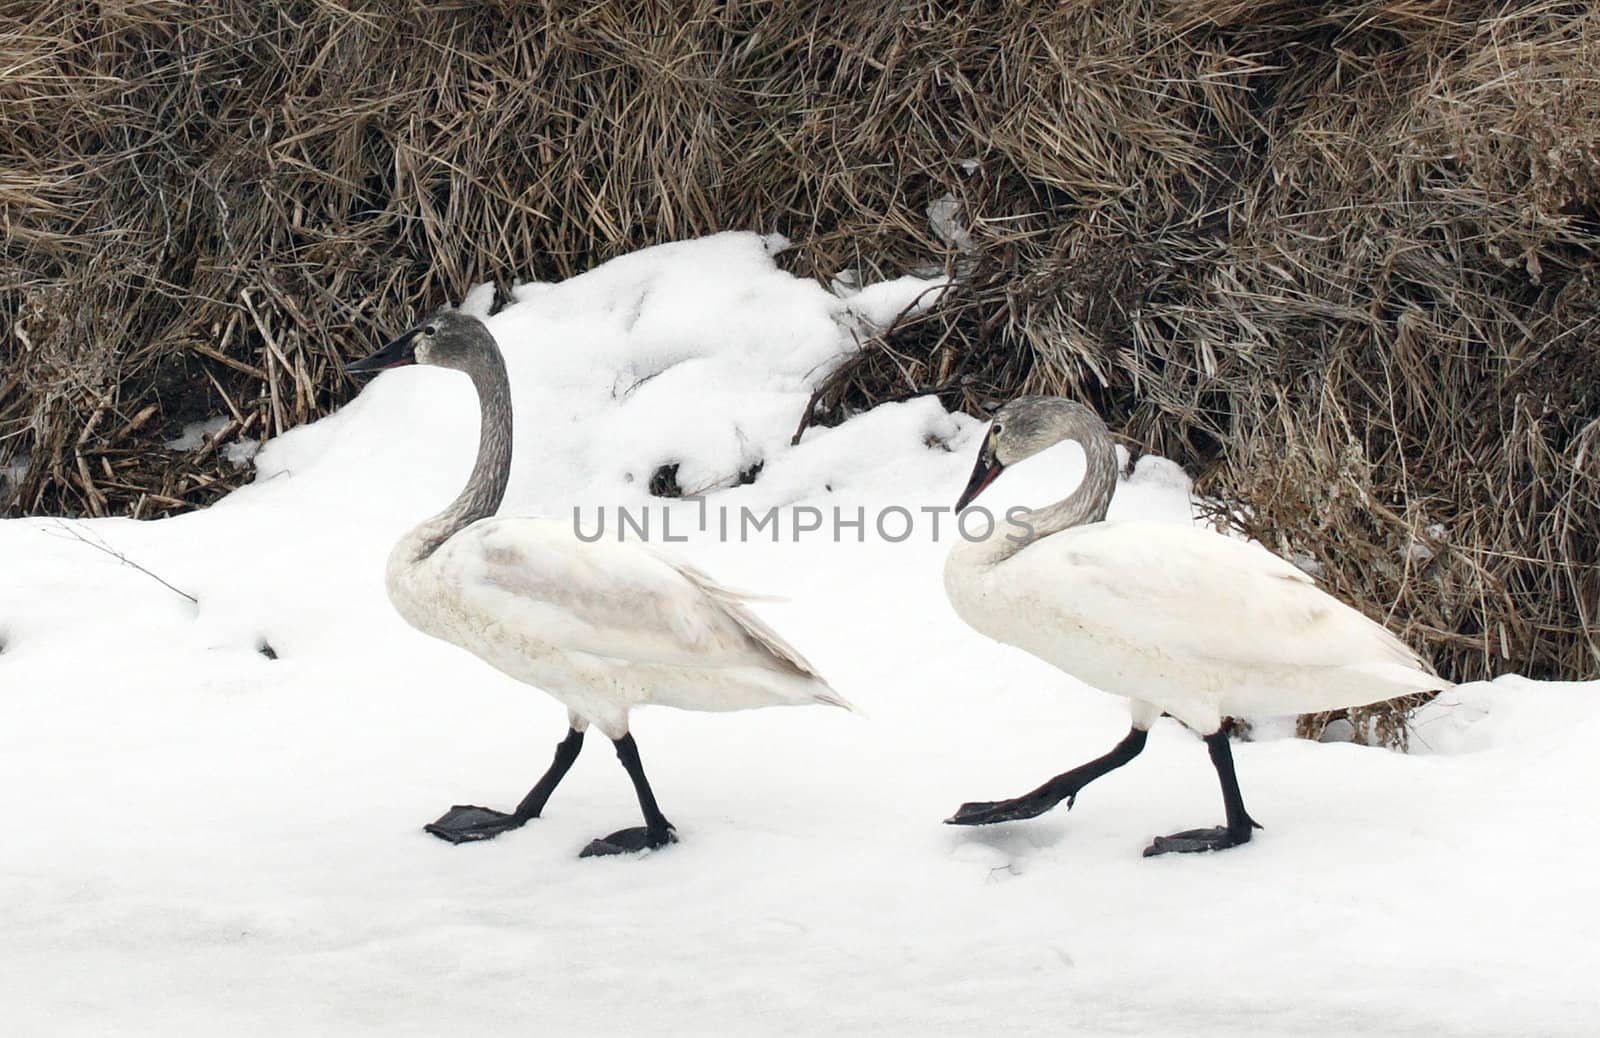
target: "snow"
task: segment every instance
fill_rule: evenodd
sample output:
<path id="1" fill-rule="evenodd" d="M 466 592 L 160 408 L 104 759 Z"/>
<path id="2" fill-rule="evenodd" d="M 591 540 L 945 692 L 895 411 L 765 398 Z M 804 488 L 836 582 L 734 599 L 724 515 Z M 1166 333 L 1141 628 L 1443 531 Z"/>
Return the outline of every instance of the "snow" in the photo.
<path id="1" fill-rule="evenodd" d="M 551 514 L 668 508 L 689 542 L 669 546 L 730 585 L 784 596 L 755 606 L 865 713 L 790 707 L 725 715 L 642 710 L 633 723 L 647 771 L 682 843 L 639 860 L 578 860 L 589 838 L 638 821 L 631 787 L 597 733 L 540 820 L 487 844 L 450 847 L 419 830 L 453 802 L 511 807 L 547 764 L 565 720 L 554 700 L 404 626 L 383 597 L 382 561 L 395 537 L 452 498 L 471 464 L 477 417 L 467 381 L 448 371 L 410 368 L 381 375 L 338 414 L 262 445 L 256 481 L 204 511 L 158 522 L 17 520 L 0 524 L 0 779 L 9 831 L 0 852 L 0 995 L 8 1035 L 700 1033 L 1581 1034 L 1590 1031 L 1600 915 L 1592 805 L 1600 688 L 1508 678 L 1454 689 L 1418 716 L 1416 754 L 1273 737 L 1235 747 L 1248 808 L 1266 827 L 1249 846 L 1217 855 L 1140 858 L 1150 835 L 1222 820 L 1218 786 L 1200 742 L 1163 720 L 1139 760 L 1088 788 L 1072 811 L 981 830 L 939 824 L 961 801 L 1013 795 L 1110 748 L 1127 728 L 1125 704 L 964 628 L 944 603 L 940 571 L 953 527 L 920 510 L 951 505 L 966 480 L 983 426 L 926 398 L 883 406 L 788 445 L 812 386 L 853 348 L 851 303 L 775 267 L 775 240 L 735 233 L 638 252 L 561 284 L 524 285 L 489 324 L 506 351 L 517 403 L 517 467 L 504 511 Z M 1112 514 L 1189 521 L 1193 503 L 1181 468 L 1146 456 L 1119 487 Z M 779 532 L 718 541 L 716 516 L 775 509 Z M 645 487 L 663 463 L 705 502 L 660 502 Z M 891 317 L 936 283 L 865 287 Z M 898 505 L 913 521 L 904 541 L 879 537 L 875 518 Z M 195 603 L 71 533 L 74 528 L 189 594 Z M 756 483 L 732 485 L 759 460 Z"/>
<path id="2" fill-rule="evenodd" d="M 163 444 L 168 450 L 189 451 L 200 447 L 230 423 L 225 416 L 217 416 L 206 420 L 186 424 L 178 437 Z"/>
<path id="3" fill-rule="evenodd" d="M 167 449 L 181 451 L 192 451 L 205 445 L 231 424 L 226 416 L 216 416 L 205 420 L 186 424 L 178 437 L 163 444 Z M 222 454 L 234 467 L 241 467 L 249 462 L 259 450 L 260 441 L 247 437 L 241 437 L 223 446 Z"/>
<path id="4" fill-rule="evenodd" d="M 872 334 L 893 327 L 902 317 L 922 312 L 936 305 L 951 282 L 947 279 L 928 279 L 909 275 L 864 287 L 850 294 L 845 305 L 849 312 L 860 319 L 862 326 Z"/>

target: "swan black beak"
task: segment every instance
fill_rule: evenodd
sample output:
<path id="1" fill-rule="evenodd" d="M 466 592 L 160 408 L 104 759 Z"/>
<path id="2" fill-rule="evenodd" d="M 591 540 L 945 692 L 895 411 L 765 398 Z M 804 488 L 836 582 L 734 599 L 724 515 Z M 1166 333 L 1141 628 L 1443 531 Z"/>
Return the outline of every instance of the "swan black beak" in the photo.
<path id="1" fill-rule="evenodd" d="M 980 495 L 982 491 L 994 481 L 1005 467 L 994 456 L 991 438 L 986 439 L 980 451 L 970 478 L 955 507 L 955 512 L 959 513 Z"/>
<path id="2" fill-rule="evenodd" d="M 361 373 L 374 372 L 417 363 L 414 349 L 419 330 L 413 328 L 369 356 L 346 365 L 346 371 L 350 373 Z"/>

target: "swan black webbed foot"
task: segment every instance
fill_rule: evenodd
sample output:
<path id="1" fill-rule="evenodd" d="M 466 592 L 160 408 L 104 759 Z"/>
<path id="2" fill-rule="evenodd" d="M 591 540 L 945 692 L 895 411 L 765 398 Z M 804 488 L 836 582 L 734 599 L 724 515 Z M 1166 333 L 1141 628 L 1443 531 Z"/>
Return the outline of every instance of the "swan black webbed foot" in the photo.
<path id="1" fill-rule="evenodd" d="M 636 853 L 660 848 L 676 841 L 672 825 L 661 812 L 643 769 L 637 746 L 631 734 L 626 733 L 613 740 L 617 756 L 633 783 L 646 825 L 617 831 L 603 838 L 592 840 L 580 854 L 580 858 Z"/>
<path id="2" fill-rule="evenodd" d="M 453 844 L 483 841 L 520 827 L 533 818 L 539 817 L 549 798 L 579 754 L 583 741 L 583 731 L 573 726 L 557 748 L 549 768 L 519 804 L 515 812 L 509 813 L 474 805 L 455 805 L 437 820 L 424 826 L 425 831 Z"/>
<path id="3" fill-rule="evenodd" d="M 633 827 L 620 830 L 605 837 L 592 840 L 580 854 L 579 858 L 633 854 L 661 848 L 678 840 L 670 824 L 664 830 L 654 831 L 648 826 Z"/>
<path id="4" fill-rule="evenodd" d="M 437 820 L 424 826 L 424 831 L 453 844 L 459 844 L 486 840 L 520 827 L 527 822 L 528 818 L 475 805 L 454 805 Z"/>
<path id="5" fill-rule="evenodd" d="M 1107 754 L 1053 778 L 1028 793 L 1018 797 L 996 802 L 966 802 L 944 823 L 955 825 L 985 825 L 1031 818 L 1047 812 L 1065 800 L 1070 810 L 1079 791 L 1095 779 L 1129 762 L 1141 752 L 1146 742 L 1148 732 L 1134 725 L 1122 740 Z"/>
<path id="6" fill-rule="evenodd" d="M 1192 853 L 1223 850 L 1246 843 L 1250 840 L 1249 829 L 1244 830 L 1242 836 L 1235 836 L 1227 827 L 1220 826 L 1211 828 L 1191 829 L 1165 836 L 1157 836 L 1143 852 L 1144 858 L 1169 853 Z"/>
<path id="7" fill-rule="evenodd" d="M 1262 827 L 1249 816 L 1244 806 L 1232 760 L 1227 731 L 1220 729 L 1204 737 L 1222 788 L 1227 820 L 1226 826 L 1186 830 L 1167 836 L 1158 836 L 1143 852 L 1144 858 L 1169 853 L 1192 853 L 1222 850 L 1248 843 L 1253 830 Z"/>
<path id="8" fill-rule="evenodd" d="M 944 824 L 974 826 L 1021 820 L 1036 817 L 1052 809 L 1063 799 L 1067 800 L 1069 809 L 1072 805 L 1073 795 L 1058 796 L 1042 795 L 1043 790 L 1037 790 L 1032 793 L 1012 799 L 993 802 L 969 802 L 962 804 L 954 814 L 945 820 Z"/>

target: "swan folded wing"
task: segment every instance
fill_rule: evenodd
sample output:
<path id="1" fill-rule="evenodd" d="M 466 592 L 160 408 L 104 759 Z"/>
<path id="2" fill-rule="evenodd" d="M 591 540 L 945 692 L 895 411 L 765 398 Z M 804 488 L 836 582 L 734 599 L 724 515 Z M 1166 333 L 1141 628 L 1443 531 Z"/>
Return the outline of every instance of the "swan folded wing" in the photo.
<path id="1" fill-rule="evenodd" d="M 638 545 L 579 542 L 562 524 L 530 519 L 500 518 L 479 523 L 453 538 L 435 556 L 436 564 L 453 575 L 463 611 L 493 623 L 515 627 L 553 648 L 627 662 L 710 668 L 751 666 L 817 678 L 811 664 L 744 606 L 739 594 L 716 583 L 697 570 Z"/>
<path id="2" fill-rule="evenodd" d="M 1055 602 L 1070 618 L 1090 629 L 1116 629 L 1141 642 L 1164 647 L 1171 655 L 1207 659 L 1238 665 L 1368 667 L 1394 674 L 1404 671 L 1432 672 L 1423 658 L 1385 628 L 1317 587 L 1311 577 L 1261 546 L 1201 529 L 1165 523 L 1131 521 L 1096 524 L 1062 532 L 1032 546 L 1013 560 L 1025 563 L 1029 583 L 1051 582 L 1055 589 L 1038 588 L 1042 600 Z"/>
<path id="3" fill-rule="evenodd" d="M 746 607 L 746 601 L 752 599 L 761 600 L 767 596 L 750 595 L 720 584 L 690 564 L 662 558 L 662 562 L 672 567 L 684 578 L 696 586 L 702 593 L 720 606 L 726 615 L 769 654 L 788 668 L 801 675 L 822 680 L 812 665 L 768 625 Z"/>

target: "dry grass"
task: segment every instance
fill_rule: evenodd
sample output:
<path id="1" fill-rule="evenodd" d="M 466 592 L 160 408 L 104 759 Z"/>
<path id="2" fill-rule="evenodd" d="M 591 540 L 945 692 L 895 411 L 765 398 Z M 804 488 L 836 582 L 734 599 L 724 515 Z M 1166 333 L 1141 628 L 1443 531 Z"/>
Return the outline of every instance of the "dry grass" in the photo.
<path id="1" fill-rule="evenodd" d="M 266 436 L 331 410 L 350 394 L 341 360 L 476 281 L 565 277 L 644 244 L 734 227 L 784 231 L 797 245 L 786 261 L 802 275 L 897 273 L 933 263 L 965 277 L 953 301 L 865 350 L 824 387 L 808 420 L 831 421 L 873 402 L 931 391 L 979 413 L 1020 390 L 1060 391 L 1093 401 L 1137 442 L 1190 464 L 1253 534 L 1319 568 L 1328 585 L 1429 650 L 1448 676 L 1593 674 L 1600 659 L 1600 383 L 1595 334 L 1600 185 L 1600 26 L 1590 4 L 1557 2 L 1140 0 L 963 5 L 743 2 L 492 5 L 38 0 L 0 5 L 0 288 L 0 467 L 25 457 L 26 474 L 0 492 L 10 512 L 159 515 L 206 503 L 245 475 L 218 456 L 229 439 Z M 221 414 L 229 424 L 199 452 L 164 448 L 185 422 Z M 935 231 L 929 207 L 956 211 L 965 231 Z"/>

